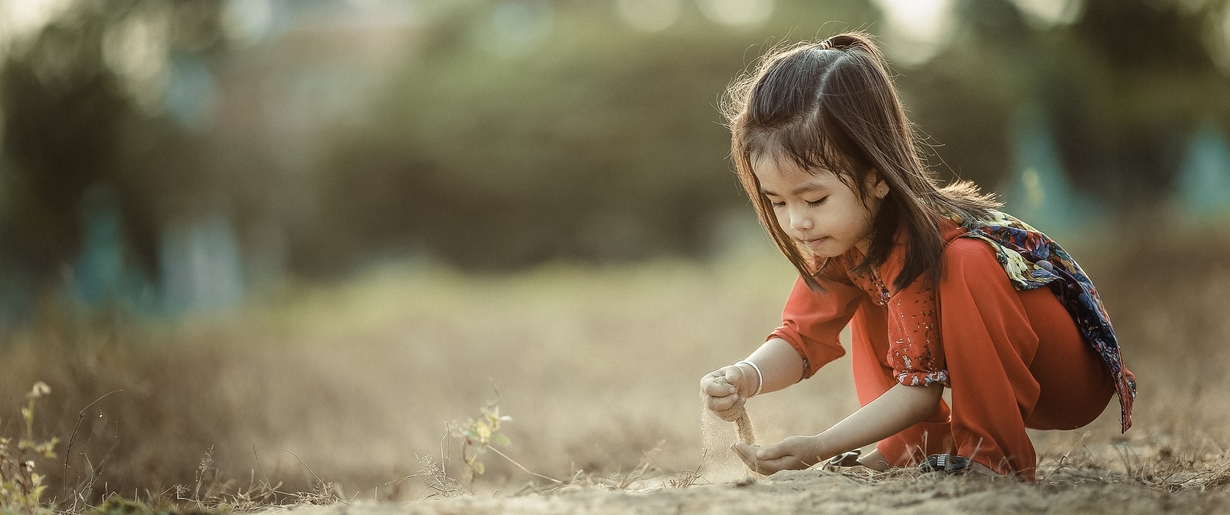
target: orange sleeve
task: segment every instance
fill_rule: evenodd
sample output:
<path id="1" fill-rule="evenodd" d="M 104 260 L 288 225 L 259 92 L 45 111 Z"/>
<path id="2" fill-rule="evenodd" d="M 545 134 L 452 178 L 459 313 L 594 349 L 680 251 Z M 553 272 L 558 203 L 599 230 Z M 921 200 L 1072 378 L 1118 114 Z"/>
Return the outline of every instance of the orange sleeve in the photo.
<path id="1" fill-rule="evenodd" d="M 894 377 L 898 383 L 909 386 L 927 386 L 938 383 L 949 386 L 949 378 L 940 338 L 935 290 L 929 273 L 923 273 L 906 288 L 892 294 L 887 305 L 888 347 L 887 363 L 893 370 Z"/>
<path id="2" fill-rule="evenodd" d="M 781 338 L 790 344 L 804 360 L 804 370 L 802 378 L 808 378 L 824 365 L 844 355 L 845 351 L 839 340 L 839 334 L 857 310 L 865 293 L 853 285 L 822 277 L 820 281 L 825 291 L 813 292 L 801 278 L 797 280 L 783 310 L 783 323 L 768 338 Z"/>

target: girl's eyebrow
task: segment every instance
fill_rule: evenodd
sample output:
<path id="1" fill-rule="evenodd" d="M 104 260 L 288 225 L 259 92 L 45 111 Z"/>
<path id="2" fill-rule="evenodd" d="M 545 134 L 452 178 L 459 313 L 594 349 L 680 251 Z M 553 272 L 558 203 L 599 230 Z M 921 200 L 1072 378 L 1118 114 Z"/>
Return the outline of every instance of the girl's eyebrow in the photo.
<path id="1" fill-rule="evenodd" d="M 817 191 L 825 191 L 829 189 L 822 185 L 816 184 L 804 184 L 794 189 L 791 193 L 794 197 L 808 192 Z M 761 193 L 771 196 L 782 196 L 762 188 L 761 189 Z"/>

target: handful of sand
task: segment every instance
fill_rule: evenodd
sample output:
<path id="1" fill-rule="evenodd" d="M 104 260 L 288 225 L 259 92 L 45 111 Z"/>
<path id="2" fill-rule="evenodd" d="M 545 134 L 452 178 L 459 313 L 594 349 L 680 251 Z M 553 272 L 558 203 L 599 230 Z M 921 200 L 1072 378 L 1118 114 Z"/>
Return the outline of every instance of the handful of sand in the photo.
<path id="1" fill-rule="evenodd" d="M 722 419 L 735 422 L 739 440 L 748 445 L 754 445 L 755 439 L 753 427 L 745 408 L 742 404 L 727 410 L 715 413 Z M 725 382 L 723 378 L 719 378 L 720 381 Z"/>

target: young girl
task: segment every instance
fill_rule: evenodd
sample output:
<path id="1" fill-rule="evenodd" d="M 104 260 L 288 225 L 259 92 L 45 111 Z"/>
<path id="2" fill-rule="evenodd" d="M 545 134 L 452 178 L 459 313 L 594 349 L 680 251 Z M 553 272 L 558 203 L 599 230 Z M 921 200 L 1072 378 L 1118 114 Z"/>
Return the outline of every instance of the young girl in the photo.
<path id="1" fill-rule="evenodd" d="M 815 436 L 794 436 L 763 448 L 737 443 L 733 447 L 750 468 L 763 474 L 806 467 L 875 442 L 876 450 L 858 461 L 876 469 L 912 465 L 950 470 L 962 467 L 1034 480 L 1036 455 L 1025 429 L 1075 429 L 1097 418 L 1114 392 L 1119 395 L 1123 432 L 1129 427 L 1136 382 L 1122 363 L 1117 341 L 1096 290 L 1077 264 L 1056 243 L 1019 220 L 995 210 L 1000 205 L 967 181 L 940 187 L 919 156 L 913 134 L 879 51 L 863 33 L 848 33 L 765 57 L 756 73 L 736 83 L 728 94 L 727 112 L 737 173 L 774 242 L 801 274 L 784 308 L 782 325 L 745 360 L 705 375 L 700 382 L 710 409 L 729 420 L 749 397 L 789 387 L 845 353 L 837 338 L 842 328 L 851 323 L 854 381 L 861 409 Z M 951 388 L 951 407 L 941 397 L 944 387 Z"/>

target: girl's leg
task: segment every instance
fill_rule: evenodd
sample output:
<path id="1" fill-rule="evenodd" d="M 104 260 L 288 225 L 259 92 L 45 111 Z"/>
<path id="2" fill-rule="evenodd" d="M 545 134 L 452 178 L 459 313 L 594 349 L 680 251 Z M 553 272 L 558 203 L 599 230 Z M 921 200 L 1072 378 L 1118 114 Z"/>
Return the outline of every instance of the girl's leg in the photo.
<path id="1" fill-rule="evenodd" d="M 944 252 L 944 275 L 939 286 L 939 299 L 943 348 L 952 386 L 952 417 L 951 428 L 957 453 L 1002 474 L 1014 474 L 1026 480 L 1033 480 L 1036 456 L 1024 427 L 1039 398 L 1040 387 L 1029 367 L 1038 351 L 1039 340 L 1018 294 L 1008 280 L 989 245 L 979 240 L 958 237 Z"/>
<path id="2" fill-rule="evenodd" d="M 1088 424 L 1104 410 L 1114 392 L 1114 383 L 1098 356 L 1083 339 L 1071 317 L 1048 288 L 1016 292 L 1010 284 L 989 245 L 979 240 L 962 238 L 953 242 L 945 252 L 945 275 L 940 286 L 941 326 L 945 355 L 952 383 L 953 404 L 952 429 L 959 453 L 1002 473 L 1013 473 L 1032 481 L 1037 457 L 1024 429 L 1072 429 Z"/>
<path id="3" fill-rule="evenodd" d="M 851 353 L 854 381 L 860 405 L 865 405 L 878 397 L 896 384 L 891 368 L 882 363 L 888 347 L 885 311 L 881 306 L 865 305 L 854 318 L 851 326 L 852 332 Z M 865 464 L 871 463 L 869 459 L 895 467 L 918 465 L 927 455 L 957 452 L 949 429 L 950 407 L 943 400 L 930 418 L 879 442 L 876 447 L 876 452 L 859 459 Z"/>
<path id="4" fill-rule="evenodd" d="M 1085 341 L 1067 311 L 1048 288 L 1018 292 L 1039 340 L 1039 347 L 1029 369 L 1040 386 L 1040 393 L 1033 411 L 1026 419 L 1026 426 L 1035 429 L 1050 429 L 1069 430 L 1087 425 L 1104 411 L 1115 392 L 1113 379 L 1099 357 Z"/>

